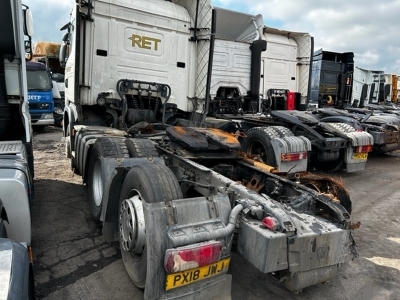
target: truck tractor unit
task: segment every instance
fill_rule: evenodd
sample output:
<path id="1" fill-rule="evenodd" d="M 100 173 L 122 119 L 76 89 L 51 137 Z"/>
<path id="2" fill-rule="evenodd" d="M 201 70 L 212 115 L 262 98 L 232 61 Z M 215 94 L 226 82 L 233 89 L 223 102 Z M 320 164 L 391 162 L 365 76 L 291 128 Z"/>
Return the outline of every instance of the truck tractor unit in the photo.
<path id="1" fill-rule="evenodd" d="M 235 115 L 263 113 L 270 110 L 306 110 L 310 81 L 310 56 L 313 50 L 313 37 L 306 33 L 281 30 L 265 26 L 261 15 L 254 16 L 215 7 L 216 15 L 216 37 L 214 51 L 210 94 L 211 98 L 210 115 Z M 236 22 L 237 18 L 241 22 Z"/>
<path id="2" fill-rule="evenodd" d="M 48 125 L 54 125 L 54 104 L 51 78 L 46 66 L 42 63 L 30 61 L 26 63 L 27 73 L 28 91 L 29 111 L 31 115 L 31 121 L 33 127 L 34 125 L 37 129 L 41 129 Z"/>
<path id="3" fill-rule="evenodd" d="M 337 108 L 358 107 L 362 108 L 368 104 L 383 104 L 389 102 L 397 102 L 397 76 L 390 74 L 385 74 L 384 71 L 364 69 L 354 65 L 354 52 L 346 52 L 342 53 L 326 51 L 320 50 L 314 52 L 312 68 L 312 84 L 309 105 L 315 107 L 332 107 Z"/>
<path id="4" fill-rule="evenodd" d="M 319 107 L 331 107 L 342 108 L 350 105 L 352 97 L 354 66 L 354 53 L 350 52 L 340 53 L 324 51 L 320 49 L 314 52 L 312 66 L 312 83 L 309 104 Z"/>
<path id="5" fill-rule="evenodd" d="M 363 69 L 358 67 L 354 67 L 354 54 L 350 52 L 341 53 L 324 51 L 321 49 L 314 53 L 312 80 L 313 83 L 310 100 L 310 106 L 319 107 L 317 115 L 324 116 L 321 120 L 325 122 L 341 122 L 351 125 L 355 121 L 346 119 L 352 117 L 361 122 L 363 130 L 369 133 L 373 136 L 373 151 L 379 153 L 384 153 L 396 150 L 400 147 L 399 140 L 400 136 L 399 125 L 399 118 L 396 117 L 395 110 L 385 110 L 385 108 L 375 105 L 379 103 L 383 104 L 392 101 L 392 75 L 384 74 L 384 71 L 374 71 Z M 338 108 L 344 110 L 342 111 L 329 108 Z"/>
<path id="6" fill-rule="evenodd" d="M 285 147 L 295 149 L 294 144 L 302 146 L 305 140 L 309 140 L 311 147 L 303 145 L 302 151 L 307 151 L 309 168 L 324 171 L 335 171 L 344 169 L 349 172 L 365 169 L 369 149 L 372 149 L 373 141 L 371 134 L 357 131 L 346 124 L 333 124 L 319 120 L 305 111 L 310 93 L 310 76 L 313 47 L 313 39 L 309 34 L 280 30 L 264 26 L 261 15 L 253 16 L 216 8 L 216 22 L 217 26 L 212 68 L 209 117 L 206 121 L 210 121 L 211 117 L 228 120 L 235 120 L 248 138 L 242 139 L 243 151 L 250 156 L 260 156 L 265 163 L 275 165 L 277 154 L 273 145 L 275 138 L 285 139 Z"/>
<path id="7" fill-rule="evenodd" d="M 345 110 L 332 108 L 320 108 L 313 112 L 319 116 L 324 121 L 345 123 L 357 129 L 365 131 L 372 135 L 374 142 L 372 151 L 376 153 L 385 153 L 398 150 L 400 146 L 400 119 L 398 115 L 392 112 L 392 110 L 385 111 L 384 107 L 377 106 L 369 104 L 364 108 L 354 108 L 350 107 Z"/>
<path id="8" fill-rule="evenodd" d="M 0 278 L 1 285 L 0 292 L 0 299 L 35 299 L 32 265 L 31 238 L 31 209 L 33 198 L 33 177 L 34 173 L 33 162 L 32 136 L 28 103 L 27 80 L 25 54 L 32 55 L 31 38 L 33 28 L 31 12 L 28 7 L 22 5 L 20 0 L 5 0 L 0 2 L 0 24 L 2 31 L 0 38 L 0 172 Z"/>
<path id="9" fill-rule="evenodd" d="M 61 43 L 50 42 L 42 41 L 36 42 L 33 51 L 33 60 L 45 64 L 51 74 L 51 78 L 53 82 L 53 90 L 54 112 L 54 124 L 57 126 L 61 126 L 65 101 L 64 92 L 65 94 L 64 73 L 65 69 L 60 65 L 59 54 Z"/>
<path id="10" fill-rule="evenodd" d="M 65 104 L 63 130 L 66 143 L 66 152 L 75 173 L 80 174 L 88 189 L 88 197 L 94 220 L 102 224 L 103 237 L 108 241 L 119 241 L 124 266 L 134 284 L 144 290 L 144 299 L 231 299 L 231 275 L 227 273 L 234 243 L 238 252 L 263 273 L 271 273 L 284 283 L 288 289 L 295 291 L 333 278 L 342 264 L 357 256 L 352 231 L 350 198 L 339 182 L 326 177 L 303 173 L 305 157 L 311 145 L 308 139 L 292 136 L 286 128 L 260 129 L 274 136 L 271 144 L 279 155 L 280 164 L 270 166 L 243 155 L 234 122 L 220 118 L 205 118 L 209 107 L 213 48 L 216 26 L 217 13 L 206 0 L 190 1 L 170 1 L 152 0 L 78 1 L 71 14 L 71 20 L 66 26 L 60 53 L 61 64 L 65 66 Z M 294 154 L 290 145 L 301 151 Z"/>

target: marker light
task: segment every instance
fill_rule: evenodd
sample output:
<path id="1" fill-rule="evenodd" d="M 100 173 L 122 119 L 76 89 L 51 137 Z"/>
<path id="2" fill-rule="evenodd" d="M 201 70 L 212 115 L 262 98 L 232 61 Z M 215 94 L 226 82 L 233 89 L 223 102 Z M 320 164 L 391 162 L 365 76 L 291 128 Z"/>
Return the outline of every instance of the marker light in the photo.
<path id="1" fill-rule="evenodd" d="M 272 231 L 275 231 L 279 229 L 279 226 L 280 228 L 278 221 L 274 218 L 269 216 L 267 217 L 266 217 L 262 220 L 262 224 L 267 228 Z"/>
<path id="2" fill-rule="evenodd" d="M 307 152 L 301 152 L 299 153 L 285 153 L 281 154 L 281 161 L 296 161 L 304 159 L 308 158 L 307 157 Z"/>
<path id="3" fill-rule="evenodd" d="M 167 249 L 165 255 L 164 264 L 165 270 L 169 273 L 173 273 L 187 270 L 211 264 L 220 260 L 221 258 L 221 254 L 222 246 L 221 242 L 215 241 L 200 243 L 172 249 Z"/>
<path id="4" fill-rule="evenodd" d="M 372 151 L 373 147 L 372 145 L 363 145 L 365 146 L 360 146 L 354 147 L 354 152 L 357 153 L 367 153 Z"/>

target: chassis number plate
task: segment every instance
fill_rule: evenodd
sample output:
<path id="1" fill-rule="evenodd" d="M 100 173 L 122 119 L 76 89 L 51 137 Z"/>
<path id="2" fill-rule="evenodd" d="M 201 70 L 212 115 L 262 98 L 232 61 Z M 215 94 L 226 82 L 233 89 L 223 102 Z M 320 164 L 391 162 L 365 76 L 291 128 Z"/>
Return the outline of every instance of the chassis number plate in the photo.
<path id="1" fill-rule="evenodd" d="M 184 271 L 166 275 L 166 290 L 168 290 L 187 285 L 196 282 L 209 278 L 227 271 L 230 263 L 230 257 L 222 260 L 215 263 L 197 268 Z"/>
<path id="2" fill-rule="evenodd" d="M 353 153 L 352 158 L 355 159 L 367 159 L 368 153 Z"/>

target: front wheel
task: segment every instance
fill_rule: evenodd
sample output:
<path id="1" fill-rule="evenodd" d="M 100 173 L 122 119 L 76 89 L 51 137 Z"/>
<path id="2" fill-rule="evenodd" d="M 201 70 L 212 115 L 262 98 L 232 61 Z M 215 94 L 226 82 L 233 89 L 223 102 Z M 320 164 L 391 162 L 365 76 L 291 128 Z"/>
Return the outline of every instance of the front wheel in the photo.
<path id="1" fill-rule="evenodd" d="M 146 283 L 147 254 L 146 243 L 146 235 L 152 233 L 146 232 L 142 202 L 153 203 L 168 201 L 182 198 L 182 193 L 175 176 L 169 168 L 163 165 L 151 164 L 142 164 L 133 167 L 128 173 L 123 183 L 121 191 L 119 210 L 119 239 L 123 263 L 128 274 L 135 285 L 140 288 L 144 288 Z"/>

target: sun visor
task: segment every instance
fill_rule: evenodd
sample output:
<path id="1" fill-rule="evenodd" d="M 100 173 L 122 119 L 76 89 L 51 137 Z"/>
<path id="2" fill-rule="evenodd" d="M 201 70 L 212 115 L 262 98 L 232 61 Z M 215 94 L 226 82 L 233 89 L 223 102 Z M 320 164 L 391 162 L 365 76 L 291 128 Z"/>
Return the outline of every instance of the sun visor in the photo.
<path id="1" fill-rule="evenodd" d="M 262 38 L 262 33 L 264 25 L 263 18 L 260 14 L 255 16 L 234 11 L 214 7 L 217 16 L 216 19 L 216 38 L 228 40 L 233 41 L 248 42 L 250 43 L 254 41 Z"/>

